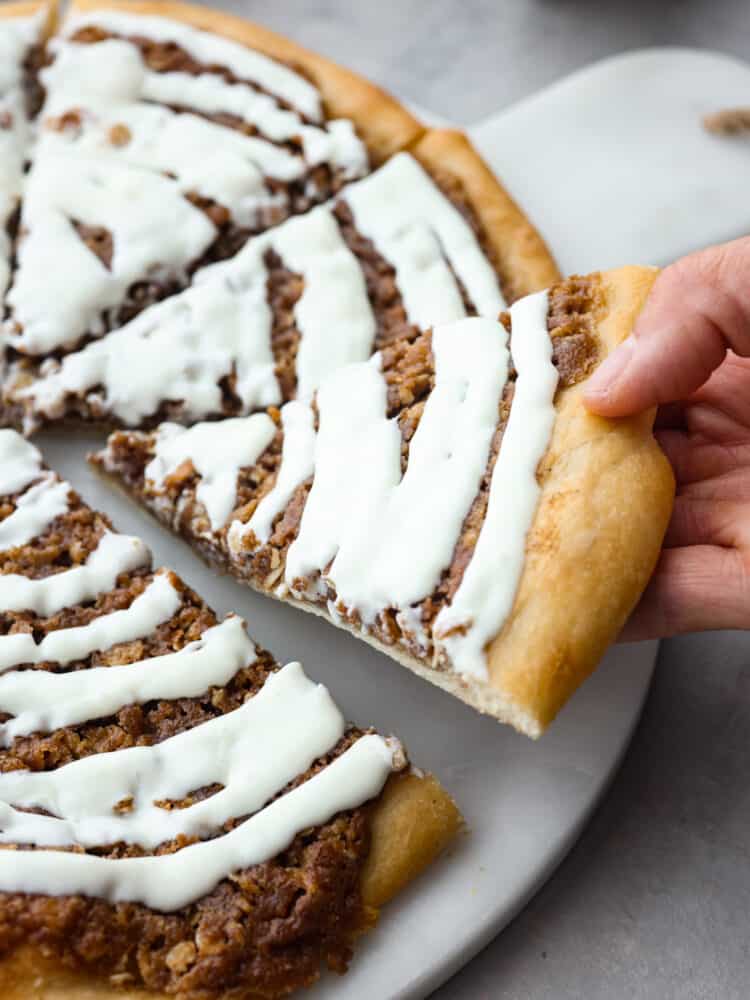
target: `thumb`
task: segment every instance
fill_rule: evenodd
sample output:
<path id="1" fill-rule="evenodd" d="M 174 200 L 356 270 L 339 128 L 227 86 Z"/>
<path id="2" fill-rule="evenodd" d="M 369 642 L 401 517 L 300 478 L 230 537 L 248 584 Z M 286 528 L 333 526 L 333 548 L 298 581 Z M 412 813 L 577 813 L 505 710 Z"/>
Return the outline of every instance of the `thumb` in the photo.
<path id="1" fill-rule="evenodd" d="M 743 239 L 705 250 L 682 259 L 662 272 L 656 282 L 633 332 L 619 348 L 600 365 L 587 384 L 584 401 L 591 412 L 610 417 L 627 416 L 661 404 L 685 399 L 701 386 L 721 363 L 729 348 L 742 357 L 750 355 L 750 239 Z"/>

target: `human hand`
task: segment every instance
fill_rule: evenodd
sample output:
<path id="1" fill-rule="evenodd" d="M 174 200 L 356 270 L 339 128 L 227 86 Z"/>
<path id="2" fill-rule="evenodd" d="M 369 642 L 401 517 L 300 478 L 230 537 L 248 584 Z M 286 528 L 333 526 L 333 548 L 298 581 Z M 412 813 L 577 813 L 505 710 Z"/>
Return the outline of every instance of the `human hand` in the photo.
<path id="1" fill-rule="evenodd" d="M 688 256 L 665 270 L 658 278 L 633 334 L 592 376 L 586 390 L 586 403 L 591 411 L 607 417 L 627 416 L 657 405 L 656 436 L 674 468 L 677 485 L 675 508 L 656 573 L 623 633 L 624 640 L 664 637 L 689 631 L 750 627 L 750 237 Z"/>

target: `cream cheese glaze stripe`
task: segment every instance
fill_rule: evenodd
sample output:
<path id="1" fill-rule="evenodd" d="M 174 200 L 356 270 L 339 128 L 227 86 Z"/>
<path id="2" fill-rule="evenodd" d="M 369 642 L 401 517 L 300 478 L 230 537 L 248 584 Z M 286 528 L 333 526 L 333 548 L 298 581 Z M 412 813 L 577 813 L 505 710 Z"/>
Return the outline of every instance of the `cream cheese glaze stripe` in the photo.
<path id="1" fill-rule="evenodd" d="M 314 415 L 311 407 L 297 401 L 291 401 L 282 408 L 281 414 L 283 434 L 281 464 L 273 487 L 260 501 L 249 521 L 245 524 L 239 521 L 233 521 L 228 532 L 228 543 L 231 549 L 241 548 L 243 538 L 250 536 L 254 537 L 256 544 L 264 544 L 270 539 L 274 519 L 286 508 L 298 486 L 312 476 L 314 471 L 315 429 Z"/>
<path id="2" fill-rule="evenodd" d="M 10 672 L 0 677 L 0 706 L 16 717 L 0 726 L 0 737 L 6 746 L 17 736 L 36 732 L 51 732 L 56 729 L 111 715 L 130 704 L 142 704 L 150 700 L 200 696 L 213 686 L 226 684 L 240 668 L 255 661 L 255 647 L 248 637 L 241 619 L 231 616 L 221 623 L 205 631 L 201 637 L 178 651 L 118 666 L 95 667 L 64 673 L 27 670 Z"/>
<path id="3" fill-rule="evenodd" d="M 27 115 L 23 79 L 23 64 L 28 51 L 40 39 L 46 12 L 42 10 L 30 17 L 3 17 L 0 21 L 0 113 L 3 119 L 3 126 L 0 130 L 0 295 L 4 294 L 10 279 L 11 242 L 7 226 L 18 205 L 23 184 L 24 163 L 31 140 L 31 131 Z"/>
<path id="4" fill-rule="evenodd" d="M 181 605 L 181 596 L 172 584 L 167 573 L 158 573 L 127 609 L 115 611 L 93 619 L 89 624 L 48 632 L 38 644 L 31 633 L 21 632 L 0 636 L 0 673 L 17 666 L 56 662 L 62 665 L 86 658 L 93 652 L 147 636 L 159 625 L 169 620 Z"/>
<path id="5" fill-rule="evenodd" d="M 123 841 L 153 848 L 180 835 L 203 837 L 211 834 L 230 818 L 253 814 L 297 776 L 306 772 L 315 760 L 332 750 L 345 731 L 345 721 L 325 688 L 307 679 L 299 663 L 290 663 L 268 678 L 262 689 L 239 708 L 158 743 L 89 756 L 52 771 L 0 773 L 0 802 L 14 806 L 43 808 L 51 815 L 45 817 L 15 810 L 0 812 L 0 842 L 97 846 Z M 153 804 L 162 800 L 180 800 L 196 789 L 220 783 L 222 790 L 183 809 L 166 810 Z M 125 799 L 132 799 L 131 811 L 119 814 L 113 807 Z M 155 661 L 152 672 L 159 673 L 159 664 Z"/>
<path id="6" fill-rule="evenodd" d="M 116 534 L 108 531 L 101 538 L 96 549 L 91 553 L 84 564 L 40 579 L 32 579 L 16 574 L 0 574 L 0 612 L 30 610 L 42 617 L 49 617 L 66 608 L 90 601 L 113 588 L 119 575 L 150 563 L 151 558 L 150 551 L 141 540 L 136 537 Z"/>
<path id="7" fill-rule="evenodd" d="M 554 399 L 559 376 L 552 360 L 552 344 L 547 328 L 548 294 L 541 292 L 517 301 L 510 309 L 513 339 L 513 359 L 517 374 L 510 415 L 492 475 L 487 512 L 471 559 L 451 603 L 438 614 L 432 630 L 438 645 L 447 651 L 454 667 L 462 673 L 487 678 L 485 647 L 499 632 L 511 611 L 523 569 L 527 537 L 537 508 L 540 492 L 536 471 L 547 449 L 555 419 Z"/>
<path id="8" fill-rule="evenodd" d="M 102 10 L 72 15 L 65 22 L 65 34 L 69 37 L 87 26 L 97 27 L 111 34 L 146 37 L 157 42 L 172 42 L 178 44 L 197 62 L 207 66 L 220 66 L 226 68 L 238 79 L 258 84 L 266 91 L 282 99 L 313 121 L 322 121 L 322 112 L 319 92 L 309 81 L 286 66 L 256 51 L 236 42 L 177 21 L 155 16 L 134 15 L 120 11 Z"/>
<path id="9" fill-rule="evenodd" d="M 380 792 L 393 767 L 393 754 L 384 740 L 377 735 L 366 735 L 310 779 L 275 800 L 227 834 L 189 846 L 168 855 L 111 860 L 90 855 L 44 850 L 0 850 L 0 886 L 4 891 L 58 895 L 82 894 L 106 899 L 110 902 L 136 901 L 157 910 L 169 912 L 185 906 L 208 893 L 222 880 L 234 872 L 268 860 L 287 847 L 299 832 L 324 823 L 338 812 L 355 808 Z"/>
<path id="10" fill-rule="evenodd" d="M 120 330 L 64 358 L 60 367 L 18 392 L 18 397 L 30 399 L 38 412 L 51 417 L 61 414 L 67 396 L 103 387 L 104 407 L 130 426 L 156 412 L 163 399 L 182 401 L 184 419 L 195 420 L 221 411 L 220 378 L 236 373 L 235 391 L 246 411 L 281 401 L 270 347 L 273 319 L 266 295 L 267 271 L 263 256 L 271 248 L 305 283 L 293 313 L 302 337 L 296 362 L 298 399 L 309 403 L 324 377 L 344 364 L 366 360 L 372 352 L 376 326 L 361 267 L 345 243 L 329 208 L 320 207 L 250 241 L 232 260 L 197 272 L 195 286 L 165 302 L 150 308 Z M 396 268 L 396 276 L 410 321 L 428 326 L 443 320 L 446 311 L 457 319 L 466 314 L 459 288 L 448 263 L 465 284 L 479 313 L 494 319 L 504 304 L 498 281 L 468 224 L 414 159 L 402 152 L 371 176 L 348 187 L 345 197 L 377 248 Z M 400 230 L 382 200 L 394 197 L 400 207 Z M 425 239 L 432 249 L 424 253 Z"/>
<path id="11" fill-rule="evenodd" d="M 8 429 L 0 429 L 0 495 L 11 495 L 26 488 L 42 475 L 42 456 L 38 449 L 12 430 Z"/>
<path id="12" fill-rule="evenodd" d="M 189 429 L 170 423 L 161 425 L 157 431 L 154 455 L 145 472 L 149 481 L 159 488 L 168 477 L 186 461 L 190 461 L 200 478 L 196 492 L 197 499 L 204 504 L 212 531 L 219 530 L 227 521 L 236 503 L 237 479 L 240 469 L 254 464 L 273 439 L 276 429 L 274 422 L 265 414 L 256 414 L 248 418 L 239 418 L 222 421 L 218 426 L 214 424 L 198 424 Z"/>
<path id="13" fill-rule="evenodd" d="M 318 93 L 303 77 L 252 50 L 174 21 L 102 11 L 71 20 L 69 32 L 90 24 L 121 34 L 176 42 L 207 66 L 225 66 L 246 83 L 229 84 L 219 73 L 161 74 L 148 70 L 137 46 L 124 39 L 110 39 L 93 44 L 78 44 L 62 38 L 51 44 L 57 59 L 41 75 L 48 93 L 41 116 L 44 124 L 24 196 L 22 226 L 25 235 L 18 248 L 18 271 L 8 297 L 13 321 L 5 325 L 8 342 L 19 351 L 38 355 L 60 347 L 70 348 L 85 334 L 103 332 L 102 316 L 121 302 L 130 286 L 152 274 L 184 281 L 188 266 L 198 260 L 218 232 L 206 215 L 183 196 L 191 191 L 227 207 L 238 226 L 261 228 L 291 211 L 287 192 L 271 190 L 267 178 L 287 183 L 304 179 L 312 166 L 326 161 L 348 181 L 368 171 L 367 152 L 348 121 L 310 125 L 321 118 Z M 190 102 L 191 94 L 198 103 L 197 112 L 236 111 L 277 138 L 243 134 L 181 107 L 178 112 L 160 102 Z M 105 228 L 112 236 L 113 254 L 108 266 L 87 248 L 71 222 Z M 254 88 L 256 84 L 292 104 L 291 111 Z M 284 144 L 298 136 L 302 142 L 302 155 Z M 206 156 L 195 157 L 196 148 L 210 150 Z"/>
<path id="14" fill-rule="evenodd" d="M 7 551 L 26 544 L 46 531 L 55 519 L 69 510 L 70 484 L 58 480 L 51 474 L 46 474 L 42 479 L 17 498 L 15 510 L 4 520 L 0 523 L 0 551 Z"/>

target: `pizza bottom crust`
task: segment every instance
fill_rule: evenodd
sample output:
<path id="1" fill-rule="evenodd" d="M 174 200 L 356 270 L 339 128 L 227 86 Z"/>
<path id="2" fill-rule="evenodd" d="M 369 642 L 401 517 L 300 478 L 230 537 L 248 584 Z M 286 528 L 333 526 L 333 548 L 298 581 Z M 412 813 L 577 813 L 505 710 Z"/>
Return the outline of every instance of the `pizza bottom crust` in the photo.
<path id="1" fill-rule="evenodd" d="M 373 922 L 377 917 L 377 911 L 403 889 L 439 856 L 461 830 L 463 821 L 456 804 L 433 776 L 411 772 L 392 775 L 371 813 L 371 849 L 363 870 L 360 885 L 364 905 L 373 911 Z M 0 960 L 0 996 L 5 1000 L 163 1000 L 168 994 L 138 989 L 121 989 L 84 971 L 72 971 L 32 946 L 23 946 Z M 259 1000 L 258 994 L 226 994 L 244 1000 Z"/>

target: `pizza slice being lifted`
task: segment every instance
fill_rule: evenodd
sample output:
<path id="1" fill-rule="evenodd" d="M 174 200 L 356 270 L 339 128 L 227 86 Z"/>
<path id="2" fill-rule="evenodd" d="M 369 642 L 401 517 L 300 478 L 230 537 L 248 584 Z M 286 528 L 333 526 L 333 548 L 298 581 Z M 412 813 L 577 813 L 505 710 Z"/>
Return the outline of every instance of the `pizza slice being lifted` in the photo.
<path id="1" fill-rule="evenodd" d="M 655 277 L 652 269 L 626 268 L 569 279 L 516 301 L 500 319 L 465 318 L 392 341 L 370 359 L 336 369 L 323 379 L 312 403 L 296 399 L 266 413 L 185 428 L 169 422 L 150 432 L 115 432 L 93 462 L 212 562 L 257 589 L 320 615 L 358 635 L 439 686 L 530 735 L 539 735 L 616 637 L 653 571 L 671 509 L 674 485 L 670 467 L 652 435 L 652 414 L 612 422 L 589 415 L 582 402 L 584 382 L 600 361 L 628 335 Z"/>

